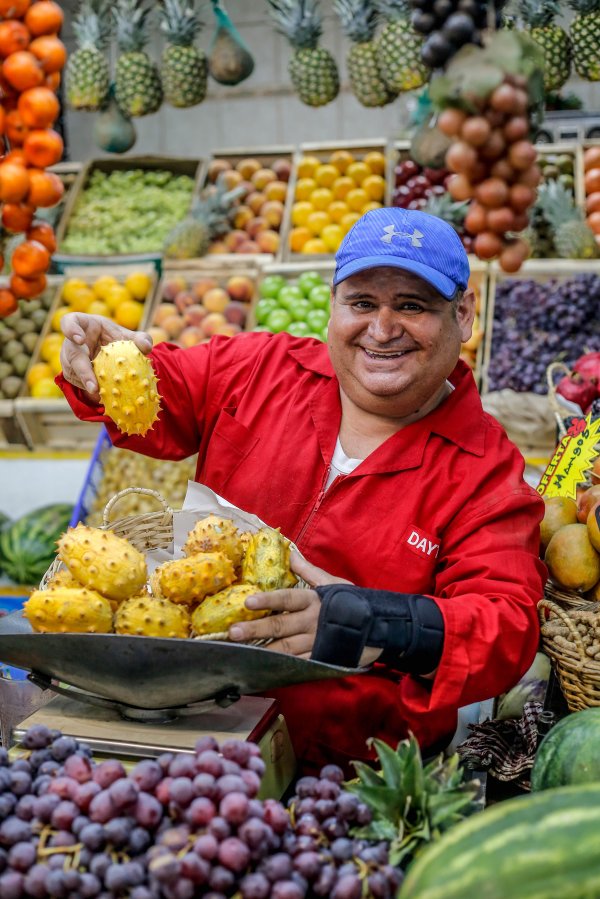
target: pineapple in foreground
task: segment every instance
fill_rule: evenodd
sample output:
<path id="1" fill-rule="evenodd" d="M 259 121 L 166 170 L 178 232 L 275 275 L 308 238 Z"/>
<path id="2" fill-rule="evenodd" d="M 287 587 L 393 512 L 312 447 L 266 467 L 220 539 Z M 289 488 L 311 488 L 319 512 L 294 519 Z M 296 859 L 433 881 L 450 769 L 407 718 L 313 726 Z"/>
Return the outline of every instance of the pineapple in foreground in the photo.
<path id="1" fill-rule="evenodd" d="M 380 74 L 377 66 L 375 44 L 373 40 L 378 21 L 378 13 L 371 0 L 334 0 L 334 7 L 341 20 L 344 33 L 352 43 L 346 61 L 348 71 L 353 92 L 361 104 L 366 107 L 381 107 L 392 101 L 397 95 L 388 89 Z"/>
<path id="2" fill-rule="evenodd" d="M 110 600 L 122 601 L 141 592 L 145 587 L 147 579 L 147 570 L 145 558 L 130 542 L 111 531 L 88 527 L 80 523 L 74 528 L 69 528 L 58 540 L 58 556 L 77 580 L 82 584 Z M 44 592 L 54 593 L 52 589 Z"/>
<path id="3" fill-rule="evenodd" d="M 205 189 L 202 197 L 195 197 L 190 211 L 186 218 L 175 225 L 166 238 L 163 251 L 166 258 L 177 259 L 197 258 L 205 255 L 214 239 L 228 232 L 231 228 L 229 213 L 245 189 L 241 186 L 229 191 L 220 178 L 216 184 Z"/>
<path id="4" fill-rule="evenodd" d="M 558 181 L 551 180 L 538 187 L 538 196 L 536 205 L 541 211 L 550 228 L 557 255 L 562 258 L 583 259 L 597 258 L 599 251 L 593 231 L 589 228 L 584 219 L 583 211 L 575 206 L 571 191 Z"/>
<path id="5" fill-rule="evenodd" d="M 578 75 L 586 80 L 595 81 L 600 80 L 600 0 L 570 0 L 569 4 L 576 14 L 570 25 L 570 35 L 572 47 L 573 62 Z"/>
<path id="6" fill-rule="evenodd" d="M 421 60 L 421 52 L 423 45 L 423 40 L 413 29 L 410 21 L 411 11 L 408 0 L 376 0 L 376 7 L 380 14 L 387 22 L 375 42 L 377 63 L 381 77 L 389 90 L 398 93 L 415 89 L 425 84 L 429 76 L 429 71 Z"/>
<path id="7" fill-rule="evenodd" d="M 118 0 L 112 9 L 117 29 L 117 41 L 120 52 L 115 71 L 115 97 L 122 112 L 129 117 L 140 117 L 157 111 L 162 101 L 162 88 L 158 69 L 143 49 L 147 41 L 147 21 L 150 10 L 142 8 L 144 0 Z"/>
<path id="8" fill-rule="evenodd" d="M 108 98 L 110 82 L 109 66 L 103 52 L 110 40 L 111 24 L 107 0 L 82 0 L 72 25 L 78 47 L 68 58 L 65 73 L 65 90 L 67 102 L 71 108 L 79 110 L 98 111 L 104 106 Z"/>
<path id="9" fill-rule="evenodd" d="M 569 78 L 571 67 L 571 43 L 567 32 L 553 21 L 560 12 L 560 3 L 556 0 L 521 0 L 520 9 L 523 20 L 532 38 L 542 49 L 544 56 L 544 87 L 546 91 L 552 91 L 559 90 Z"/>
<path id="10" fill-rule="evenodd" d="M 162 20 L 160 27 L 167 40 L 167 45 L 162 54 L 160 73 L 165 100 L 174 107 L 185 108 L 196 105 L 203 101 L 206 95 L 208 66 L 205 53 L 192 45 L 203 25 L 195 9 L 195 0 L 163 0 L 161 11 Z"/>
<path id="11" fill-rule="evenodd" d="M 113 342 L 103 347 L 93 361 L 93 367 L 98 381 L 100 397 L 106 413 L 123 433 L 145 435 L 157 419 L 160 406 L 160 397 L 157 390 L 157 380 L 150 362 L 131 340 Z"/>
<path id="12" fill-rule="evenodd" d="M 333 101 L 339 92 L 339 76 L 335 59 L 327 50 L 317 45 L 322 32 L 321 17 L 318 11 L 318 0 L 268 0 L 272 10 L 272 16 L 279 30 L 288 40 L 294 50 L 288 69 L 294 89 L 302 102 L 313 107 L 318 107 Z"/>

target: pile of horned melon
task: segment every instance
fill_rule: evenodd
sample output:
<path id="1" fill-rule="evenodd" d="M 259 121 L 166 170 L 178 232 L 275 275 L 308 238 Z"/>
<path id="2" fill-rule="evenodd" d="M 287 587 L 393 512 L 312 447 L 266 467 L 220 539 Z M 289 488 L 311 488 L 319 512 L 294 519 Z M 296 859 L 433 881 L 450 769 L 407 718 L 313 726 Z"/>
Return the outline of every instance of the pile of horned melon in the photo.
<path id="1" fill-rule="evenodd" d="M 98 529 L 79 524 L 62 535 L 58 543 L 58 555 L 64 566 L 48 581 L 46 589 L 34 591 L 24 605 L 24 614 L 36 632 L 116 633 L 143 636 L 184 638 L 223 635 L 234 622 L 264 617 L 268 610 L 247 610 L 244 600 L 253 593 L 295 586 L 297 579 L 290 569 L 290 544 L 277 529 L 263 528 L 255 532 L 240 532 L 231 519 L 212 514 L 195 523 L 182 549 L 185 557 L 159 565 L 149 579 L 146 558 L 126 539 L 109 530 Z"/>

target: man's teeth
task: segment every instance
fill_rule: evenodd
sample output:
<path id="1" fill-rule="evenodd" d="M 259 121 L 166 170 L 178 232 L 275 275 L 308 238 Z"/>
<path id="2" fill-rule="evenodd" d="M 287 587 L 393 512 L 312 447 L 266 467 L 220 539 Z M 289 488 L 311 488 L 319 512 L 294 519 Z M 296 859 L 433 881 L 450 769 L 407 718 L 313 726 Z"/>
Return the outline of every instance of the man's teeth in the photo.
<path id="1" fill-rule="evenodd" d="M 400 357 L 405 355 L 409 351 L 387 352 L 378 352 L 365 349 L 366 354 L 374 358 L 395 358 Z"/>

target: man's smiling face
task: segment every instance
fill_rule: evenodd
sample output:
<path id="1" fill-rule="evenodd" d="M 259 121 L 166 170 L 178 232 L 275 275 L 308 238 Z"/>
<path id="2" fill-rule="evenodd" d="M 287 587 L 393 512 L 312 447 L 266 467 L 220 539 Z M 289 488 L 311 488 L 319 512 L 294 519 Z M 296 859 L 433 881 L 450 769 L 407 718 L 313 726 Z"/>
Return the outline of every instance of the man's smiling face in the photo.
<path id="1" fill-rule="evenodd" d="M 361 271 L 339 283 L 332 294 L 328 339 L 330 356 L 342 390 L 353 403 L 365 411 L 395 417 L 413 415 L 441 389 L 459 359 L 461 343 L 470 337 L 474 314 L 474 294 L 469 290 L 454 303 L 447 300 L 419 276 L 395 267 L 384 266 Z"/>

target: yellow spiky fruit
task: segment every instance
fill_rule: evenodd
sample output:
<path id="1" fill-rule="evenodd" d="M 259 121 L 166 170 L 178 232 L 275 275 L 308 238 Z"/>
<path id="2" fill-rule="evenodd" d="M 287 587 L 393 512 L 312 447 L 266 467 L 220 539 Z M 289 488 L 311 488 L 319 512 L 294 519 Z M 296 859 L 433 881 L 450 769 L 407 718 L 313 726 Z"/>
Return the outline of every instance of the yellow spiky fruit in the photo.
<path id="1" fill-rule="evenodd" d="M 109 601 L 94 591 L 84 588 L 55 587 L 54 589 L 34 591 L 24 605 L 24 615 L 30 622 L 34 630 L 43 633 L 111 633 L 113 625 L 113 615 Z"/>
<path id="2" fill-rule="evenodd" d="M 100 397 L 106 413 L 123 433 L 130 435 L 145 435 L 157 419 L 160 406 L 160 398 L 157 388 L 157 380 L 150 362 L 131 340 L 113 342 L 103 347 L 93 361 L 94 370 L 99 386 Z"/>
<path id="3" fill-rule="evenodd" d="M 192 604 L 201 601 L 205 596 L 217 592 L 230 585 L 236 578 L 231 560 L 222 553 L 215 553 L 199 553 L 189 557 L 165 563 L 156 570 L 154 582 L 160 594 L 173 602 Z"/>
<path id="4" fill-rule="evenodd" d="M 192 634 L 198 636 L 216 633 L 226 632 L 233 623 L 258 619 L 269 615 L 271 610 L 250 610 L 245 605 L 246 598 L 258 592 L 256 585 L 242 584 L 233 585 L 217 593 L 207 597 L 197 606 L 192 615 Z"/>
<path id="5" fill-rule="evenodd" d="M 242 567 L 242 580 L 248 583 L 253 584 L 265 591 L 292 587 L 297 583 L 297 579 L 290 569 L 290 543 L 283 537 L 278 529 L 262 528 L 251 536 L 247 546 Z"/>
<path id="6" fill-rule="evenodd" d="M 111 600 L 121 601 L 137 594 L 145 587 L 147 576 L 145 557 L 125 539 L 116 535 L 111 531 L 88 527 L 79 523 L 75 528 L 69 528 L 58 541 L 58 555 L 77 580 Z"/>
<path id="7" fill-rule="evenodd" d="M 114 624 L 116 633 L 142 636 L 182 638 L 188 637 L 190 630 L 190 620 L 188 611 L 185 607 L 171 602 L 165 599 L 147 596 L 138 596 L 125 601 L 119 607 L 115 615 Z"/>
<path id="8" fill-rule="evenodd" d="M 238 529 L 232 521 L 214 514 L 210 514 L 196 523 L 193 529 L 189 532 L 186 542 L 182 548 L 183 553 L 188 557 L 198 553 L 220 552 L 230 558 L 235 568 L 239 567 L 243 558 L 244 550 Z"/>
<path id="9" fill-rule="evenodd" d="M 76 588 L 84 586 L 83 584 L 76 579 L 68 569 L 64 568 L 58 570 L 47 582 L 46 589 L 55 589 L 61 587 Z"/>

